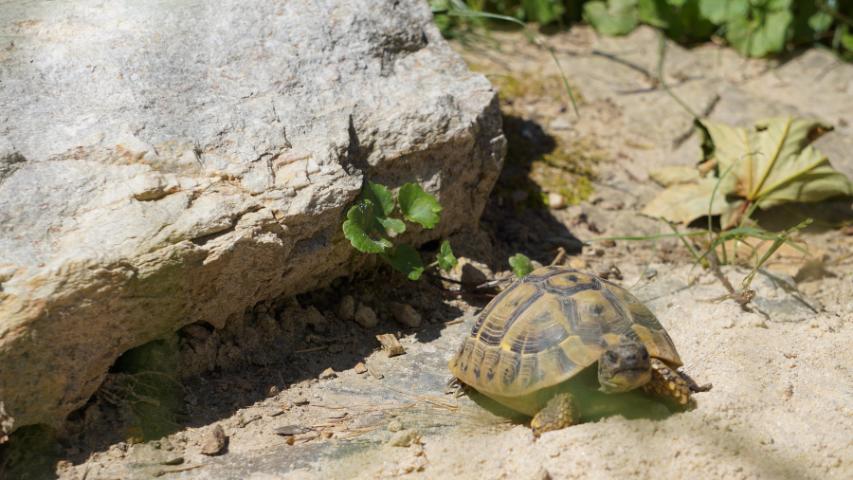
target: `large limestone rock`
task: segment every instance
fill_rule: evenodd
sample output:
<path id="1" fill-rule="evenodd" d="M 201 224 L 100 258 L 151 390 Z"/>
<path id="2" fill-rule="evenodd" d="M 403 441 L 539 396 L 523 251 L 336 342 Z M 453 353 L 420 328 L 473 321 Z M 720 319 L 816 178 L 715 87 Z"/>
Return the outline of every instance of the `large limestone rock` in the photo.
<path id="1" fill-rule="evenodd" d="M 0 8 L 0 86 L 0 364 L 0 400 L 17 428 L 26 424 L 59 422 L 86 402 L 119 354 L 191 322 L 204 321 L 218 327 L 260 300 L 315 288 L 363 264 L 342 236 L 340 226 L 345 210 L 367 178 L 393 186 L 416 180 L 438 195 L 445 208 L 439 229 L 411 234 L 415 244 L 445 234 L 477 219 L 500 168 L 505 145 L 493 89 L 482 76 L 472 74 L 437 34 L 426 2 L 411 0 L 240 0 L 213 2 L 7 1 Z"/>

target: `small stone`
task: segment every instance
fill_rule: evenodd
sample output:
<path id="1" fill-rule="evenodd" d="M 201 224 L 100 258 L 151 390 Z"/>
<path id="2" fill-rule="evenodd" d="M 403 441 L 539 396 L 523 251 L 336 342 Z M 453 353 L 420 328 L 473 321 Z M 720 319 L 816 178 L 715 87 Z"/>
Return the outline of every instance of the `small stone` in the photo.
<path id="1" fill-rule="evenodd" d="M 408 447 L 414 444 L 420 443 L 420 437 L 419 433 L 415 430 L 400 430 L 393 435 L 389 441 L 388 445 L 396 447 Z"/>
<path id="2" fill-rule="evenodd" d="M 306 324 L 310 326 L 313 330 L 317 332 L 322 333 L 326 331 L 328 326 L 328 322 L 324 315 L 314 306 L 309 306 L 305 311 L 305 318 Z"/>
<path id="3" fill-rule="evenodd" d="M 275 428 L 273 431 L 276 434 L 282 436 L 293 436 L 309 432 L 310 430 L 309 428 L 297 425 L 287 425 Z"/>
<path id="4" fill-rule="evenodd" d="M 355 373 L 360 375 L 366 373 L 368 370 L 364 363 L 360 362 L 355 365 L 354 370 Z"/>
<path id="5" fill-rule="evenodd" d="M 273 397 L 279 394 L 280 392 L 279 388 L 275 385 L 271 385 L 273 386 L 270 386 L 267 392 L 267 396 L 269 397 Z"/>
<path id="6" fill-rule="evenodd" d="M 564 198 L 561 194 L 554 192 L 550 192 L 548 195 L 548 204 L 549 208 L 554 209 L 561 209 L 566 207 L 566 203 Z"/>
<path id="7" fill-rule="evenodd" d="M 600 270 L 597 273 L 599 277 L 610 280 L 614 279 L 617 280 L 622 280 L 623 276 L 621 270 L 614 264 L 610 264 L 606 269 Z"/>
<path id="8" fill-rule="evenodd" d="M 612 248 L 616 246 L 616 242 L 615 241 L 611 239 L 606 239 L 608 240 L 603 240 L 601 243 L 602 246 L 606 248 Z"/>
<path id="9" fill-rule="evenodd" d="M 401 324 L 408 327 L 413 328 L 420 326 L 422 322 L 421 315 L 409 304 L 393 302 L 390 306 L 393 315 L 396 321 Z"/>
<path id="10" fill-rule="evenodd" d="M 588 264 L 583 258 L 575 256 L 569 259 L 568 264 L 571 268 L 578 270 L 584 270 L 588 268 Z"/>
<path id="11" fill-rule="evenodd" d="M 475 286 L 480 285 L 488 281 L 493 276 L 491 271 L 488 266 L 483 263 L 465 257 L 461 257 L 451 273 L 453 277 L 457 278 L 461 281 L 463 285 L 470 286 Z"/>
<path id="12" fill-rule="evenodd" d="M 327 418 L 331 420 L 339 420 L 345 418 L 348 414 L 348 412 L 344 411 L 341 411 L 330 414 Z"/>
<path id="13" fill-rule="evenodd" d="M 378 380 L 384 379 L 384 375 L 373 366 L 368 366 L 367 369 L 368 369 L 368 373 L 374 378 Z"/>
<path id="14" fill-rule="evenodd" d="M 292 401 L 293 405 L 300 406 L 308 405 L 310 402 L 309 400 L 303 397 L 298 397 Z"/>
<path id="15" fill-rule="evenodd" d="M 356 303 L 354 298 L 350 295 L 344 295 L 341 299 L 338 305 L 337 310 L 337 314 L 342 320 L 349 321 L 353 320 L 355 316 L 356 308 Z"/>
<path id="16" fill-rule="evenodd" d="M 387 430 L 391 432 L 397 432 L 402 431 L 403 427 L 400 421 L 396 419 L 392 419 L 389 423 L 387 427 Z"/>
<path id="17" fill-rule="evenodd" d="M 365 328 L 371 328 L 375 327 L 378 323 L 378 319 L 373 309 L 363 304 L 359 304 L 354 316 L 354 320 L 361 326 Z"/>
<path id="18" fill-rule="evenodd" d="M 400 355 L 405 354 L 405 349 L 399 341 L 394 334 L 382 334 L 375 336 L 381 345 L 383 350 L 386 351 L 387 356 L 391 357 Z"/>
<path id="19" fill-rule="evenodd" d="M 328 379 L 335 378 L 337 377 L 337 373 L 330 367 L 321 372 L 319 376 L 320 379 Z"/>
<path id="20" fill-rule="evenodd" d="M 202 439 L 201 448 L 201 453 L 205 455 L 212 456 L 222 453 L 227 443 L 227 437 L 224 432 L 223 428 L 219 425 L 216 425 L 207 431 Z"/>

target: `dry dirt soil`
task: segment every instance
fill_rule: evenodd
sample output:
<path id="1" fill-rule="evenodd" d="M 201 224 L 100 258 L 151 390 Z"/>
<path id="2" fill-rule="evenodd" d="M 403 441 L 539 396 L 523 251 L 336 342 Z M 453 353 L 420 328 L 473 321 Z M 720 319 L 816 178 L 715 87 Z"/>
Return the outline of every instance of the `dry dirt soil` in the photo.
<path id="1" fill-rule="evenodd" d="M 694 165 L 699 159 L 699 140 L 691 129 L 692 117 L 660 87 L 657 36 L 645 28 L 623 39 L 599 38 L 589 29 L 580 28 L 548 38 L 578 95 L 579 119 L 561 88 L 558 71 L 548 54 L 519 35 L 496 35 L 497 47 L 480 42 L 456 47 L 473 68 L 488 75 L 501 91 L 510 151 L 505 171 L 480 224 L 449 239 L 463 263 L 449 277 L 474 283 L 509 277 L 507 257 L 518 250 L 545 264 L 564 250 L 559 262 L 606 275 L 644 299 L 668 330 L 694 379 L 714 384 L 711 391 L 697 395 L 697 408 L 659 420 L 611 418 L 533 437 L 523 420 L 486 411 L 466 397 L 447 393 L 447 361 L 493 291 L 460 292 L 460 285 L 430 277 L 412 284 L 382 268 L 363 277 L 338 281 L 328 290 L 257 306 L 240 326 L 212 337 L 203 327 L 180 332 L 181 355 L 189 370 L 216 369 L 184 382 L 184 410 L 169 436 L 143 443 L 127 441 L 140 435 L 122 411 L 122 388 L 107 389 L 76 417 L 47 468 L 63 479 L 162 478 L 270 479 L 395 478 L 590 478 L 848 479 L 853 477 L 853 245 L 850 200 L 765 214 L 762 223 L 779 227 L 803 214 L 816 215 L 815 224 L 798 237 L 812 252 L 806 257 L 790 249 L 762 269 L 751 285 L 757 296 L 744 308 L 729 297 L 718 277 L 694 264 L 680 241 L 586 241 L 604 237 L 666 233 L 669 227 L 637 214 L 659 188 L 648 178 L 649 170 L 665 164 Z M 691 109 L 716 120 L 737 123 L 783 113 L 817 116 L 837 128 L 819 146 L 843 172 L 853 177 L 853 66 L 839 62 L 830 53 L 812 50 L 778 62 L 746 60 L 726 49 L 707 44 L 690 50 L 668 45 L 663 79 Z M 378 325 L 366 328 L 351 319 L 347 296 L 378 314 Z M 389 357 L 374 337 L 385 333 L 397 336 L 407 353 Z M 750 270 L 745 266 L 724 266 L 721 273 L 736 287 Z"/>

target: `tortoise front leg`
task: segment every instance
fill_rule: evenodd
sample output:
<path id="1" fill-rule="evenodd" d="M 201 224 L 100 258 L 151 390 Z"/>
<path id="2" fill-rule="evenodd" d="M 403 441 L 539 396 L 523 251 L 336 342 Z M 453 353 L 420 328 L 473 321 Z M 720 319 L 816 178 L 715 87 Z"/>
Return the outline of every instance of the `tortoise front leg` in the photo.
<path id="1" fill-rule="evenodd" d="M 571 394 L 566 392 L 554 395 L 546 404 L 532 419 L 530 425 L 536 438 L 546 431 L 558 430 L 572 425 L 578 423 L 580 417 L 579 412 Z"/>
<path id="2" fill-rule="evenodd" d="M 652 376 L 650 381 L 644 386 L 644 390 L 649 393 L 673 402 L 678 405 L 684 407 L 690 405 L 692 392 L 706 391 L 711 389 L 711 385 L 700 386 L 688 376 L 671 368 L 658 358 L 651 359 Z"/>

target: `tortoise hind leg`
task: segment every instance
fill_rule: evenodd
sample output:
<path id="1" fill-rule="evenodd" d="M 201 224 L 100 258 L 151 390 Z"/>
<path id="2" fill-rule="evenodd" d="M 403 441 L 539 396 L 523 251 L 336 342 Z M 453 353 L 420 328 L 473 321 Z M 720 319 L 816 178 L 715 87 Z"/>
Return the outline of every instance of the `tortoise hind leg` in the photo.
<path id="1" fill-rule="evenodd" d="M 692 392 L 708 391 L 712 387 L 708 385 L 699 386 L 694 380 L 685 374 L 677 371 L 671 368 L 658 358 L 651 359 L 652 376 L 650 381 L 644 386 L 644 390 L 649 393 L 674 403 L 681 407 L 688 407 L 693 405 Z"/>
<path id="2" fill-rule="evenodd" d="M 567 393 L 558 393 L 551 398 L 547 403 L 532 419 L 530 424 L 536 438 L 546 431 L 558 430 L 572 425 L 578 423 L 580 416 L 575 402 L 571 394 Z"/>

